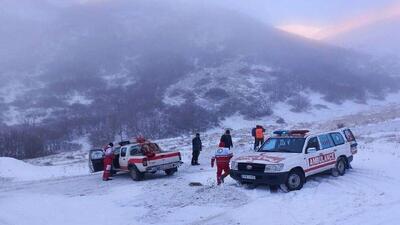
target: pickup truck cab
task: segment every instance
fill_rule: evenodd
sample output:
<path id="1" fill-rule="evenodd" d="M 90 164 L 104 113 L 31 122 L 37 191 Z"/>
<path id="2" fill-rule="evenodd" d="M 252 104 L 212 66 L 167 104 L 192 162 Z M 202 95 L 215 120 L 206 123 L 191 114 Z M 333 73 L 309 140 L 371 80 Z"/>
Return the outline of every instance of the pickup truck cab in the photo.
<path id="1" fill-rule="evenodd" d="M 351 130 L 347 128 L 343 128 L 338 130 L 309 135 L 309 131 L 303 130 L 275 131 L 273 136 L 267 139 L 259 149 L 252 153 L 238 156 L 232 160 L 231 167 L 231 177 L 241 183 L 265 184 L 270 185 L 280 185 L 289 191 L 301 189 L 306 180 L 306 177 L 326 171 L 331 170 L 334 175 L 344 175 L 346 170 L 350 167 L 350 163 L 353 159 L 353 155 L 357 153 L 357 142 Z"/>
<path id="2" fill-rule="evenodd" d="M 135 142 L 126 141 L 124 142 L 120 142 L 120 146 L 114 148 L 114 156 L 112 168 L 113 173 L 122 172 L 129 172 L 132 179 L 136 181 L 144 179 L 145 173 L 154 173 L 158 171 L 163 171 L 168 175 L 172 175 L 177 171 L 178 167 L 182 164 L 180 152 L 172 151 L 164 151 L 155 143 L 147 141 L 139 143 Z M 102 171 L 104 168 L 103 164 L 104 156 L 104 151 L 101 149 L 92 149 L 89 154 L 89 167 L 92 172 Z"/>

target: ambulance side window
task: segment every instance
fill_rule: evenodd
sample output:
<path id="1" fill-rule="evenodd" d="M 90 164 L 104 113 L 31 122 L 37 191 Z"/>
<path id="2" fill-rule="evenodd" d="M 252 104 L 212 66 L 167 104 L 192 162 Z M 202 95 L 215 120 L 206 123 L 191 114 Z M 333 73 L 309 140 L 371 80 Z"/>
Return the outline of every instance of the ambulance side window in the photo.
<path id="1" fill-rule="evenodd" d="M 321 148 L 324 149 L 330 148 L 335 146 L 333 141 L 330 135 L 329 134 L 325 134 L 323 135 L 319 135 L 318 137 L 319 139 L 321 144 Z"/>
<path id="2" fill-rule="evenodd" d="M 310 138 L 307 144 L 307 148 L 305 149 L 313 148 L 317 148 L 315 149 L 320 150 L 319 142 L 318 141 L 317 137 L 314 137 Z"/>
<path id="3" fill-rule="evenodd" d="M 334 132 L 336 133 L 331 133 L 330 136 L 332 137 L 333 141 L 336 146 L 341 145 L 345 143 L 345 141 L 343 137 L 339 132 Z"/>
<path id="4" fill-rule="evenodd" d="M 348 142 L 356 141 L 355 140 L 355 138 L 351 130 L 349 129 L 347 129 L 343 131 Z"/>
<path id="5" fill-rule="evenodd" d="M 120 155 L 121 157 L 125 157 L 126 156 L 126 152 L 127 148 L 126 147 L 122 147 L 124 148 L 121 148 L 121 152 Z"/>

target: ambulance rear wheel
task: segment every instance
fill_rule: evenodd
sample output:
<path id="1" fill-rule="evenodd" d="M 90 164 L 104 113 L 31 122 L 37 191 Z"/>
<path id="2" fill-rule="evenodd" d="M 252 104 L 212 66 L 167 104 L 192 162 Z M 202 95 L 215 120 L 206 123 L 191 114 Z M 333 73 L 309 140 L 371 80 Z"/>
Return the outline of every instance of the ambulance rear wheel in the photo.
<path id="1" fill-rule="evenodd" d="M 335 170 L 337 171 L 338 175 L 343 176 L 345 174 L 346 170 L 346 162 L 344 158 L 342 157 L 340 158 L 339 159 L 336 164 Z"/>
<path id="2" fill-rule="evenodd" d="M 139 181 L 144 179 L 144 173 L 140 172 L 135 166 L 132 166 L 131 168 L 130 166 L 129 173 L 131 177 L 134 181 Z"/>
<path id="3" fill-rule="evenodd" d="M 168 176 L 172 176 L 176 171 L 177 173 L 177 168 L 173 168 L 165 170 L 166 175 Z"/>
<path id="4" fill-rule="evenodd" d="M 302 172 L 298 170 L 294 170 L 290 172 L 287 178 L 287 180 L 285 184 L 288 191 L 300 190 L 303 187 L 304 183 L 304 178 Z"/>

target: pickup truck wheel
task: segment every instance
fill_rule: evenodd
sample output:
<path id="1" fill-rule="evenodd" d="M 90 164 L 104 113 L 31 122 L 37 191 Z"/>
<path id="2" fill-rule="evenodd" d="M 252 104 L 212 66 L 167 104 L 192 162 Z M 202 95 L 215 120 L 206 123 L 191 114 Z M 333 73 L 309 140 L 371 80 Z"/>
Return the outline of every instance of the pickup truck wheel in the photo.
<path id="1" fill-rule="evenodd" d="M 334 169 L 334 173 L 336 173 L 341 176 L 343 176 L 345 174 L 346 170 L 346 162 L 344 158 L 342 156 L 337 162 L 335 167 Z"/>
<path id="2" fill-rule="evenodd" d="M 132 166 L 131 168 L 130 166 L 129 173 L 131 177 L 134 181 L 139 181 L 144 179 L 144 173 L 140 172 L 136 167 Z"/>
<path id="3" fill-rule="evenodd" d="M 300 171 L 296 170 L 290 172 L 287 178 L 287 180 L 285 184 L 287 188 L 288 191 L 300 190 L 302 188 L 304 184 L 304 180 L 303 175 Z"/>
<path id="4" fill-rule="evenodd" d="M 166 175 L 168 176 L 172 176 L 176 171 L 177 173 L 177 168 L 173 168 L 165 170 Z"/>

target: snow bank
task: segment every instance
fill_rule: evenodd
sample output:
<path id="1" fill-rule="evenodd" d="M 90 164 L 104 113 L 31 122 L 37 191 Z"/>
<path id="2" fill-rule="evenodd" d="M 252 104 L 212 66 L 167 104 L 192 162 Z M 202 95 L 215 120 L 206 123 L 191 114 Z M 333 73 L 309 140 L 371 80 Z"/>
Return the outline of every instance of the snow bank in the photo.
<path id="1" fill-rule="evenodd" d="M 80 164 L 57 166 L 36 166 L 13 158 L 5 157 L 0 157 L 0 178 L 12 179 L 18 181 L 37 180 L 54 178 L 70 176 L 75 176 L 79 175 L 88 174 L 88 169 L 86 164 Z"/>

